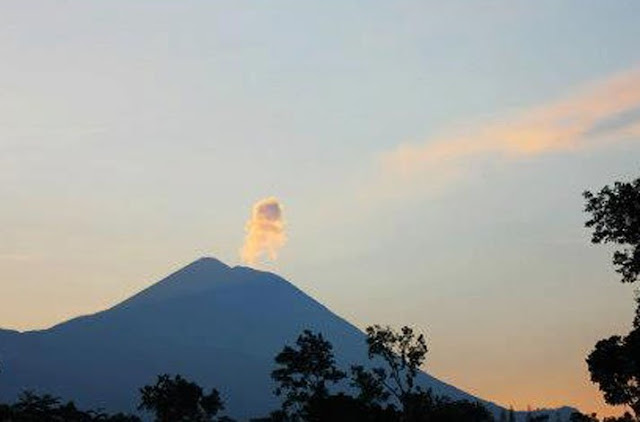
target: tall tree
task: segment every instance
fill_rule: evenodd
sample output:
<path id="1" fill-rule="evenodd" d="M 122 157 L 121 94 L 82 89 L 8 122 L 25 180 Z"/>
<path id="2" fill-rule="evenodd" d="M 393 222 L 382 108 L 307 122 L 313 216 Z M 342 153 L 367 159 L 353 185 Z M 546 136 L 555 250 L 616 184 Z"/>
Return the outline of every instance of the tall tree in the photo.
<path id="1" fill-rule="evenodd" d="M 284 396 L 283 411 L 290 419 L 297 420 L 302 419 L 311 402 L 323 399 L 328 396 L 328 385 L 336 383 L 346 377 L 345 373 L 338 369 L 336 365 L 331 343 L 323 338 L 321 333 L 314 333 L 309 330 L 305 330 L 297 339 L 294 347 L 286 345 L 280 353 L 276 356 L 275 361 L 278 366 L 272 373 L 272 377 L 278 384 L 275 390 L 276 396 Z"/>
<path id="2" fill-rule="evenodd" d="M 399 332 L 389 327 L 382 327 L 377 324 L 366 329 L 369 359 L 379 359 L 385 364 L 370 370 L 369 380 L 377 382 L 380 386 L 379 390 L 384 389 L 387 393 L 396 398 L 402 407 L 404 420 L 413 420 L 413 409 L 420 407 L 425 407 L 425 403 L 431 403 L 430 396 L 423 396 L 420 388 L 416 386 L 415 381 L 421 366 L 425 361 L 428 350 L 424 334 L 416 334 L 413 329 L 407 326 L 402 327 Z"/>
<path id="3" fill-rule="evenodd" d="M 640 275 L 640 178 L 630 182 L 615 182 L 613 187 L 606 186 L 597 193 L 586 191 L 583 196 L 586 200 L 585 211 L 591 215 L 584 225 L 593 229 L 592 243 L 612 243 L 622 247 L 613 253 L 613 263 L 623 283 L 634 283 Z M 592 381 L 597 384 L 603 393 L 606 402 L 613 405 L 629 405 L 639 419 L 640 417 L 640 296 L 632 331 L 626 336 L 615 336 L 599 341 L 587 359 Z"/>

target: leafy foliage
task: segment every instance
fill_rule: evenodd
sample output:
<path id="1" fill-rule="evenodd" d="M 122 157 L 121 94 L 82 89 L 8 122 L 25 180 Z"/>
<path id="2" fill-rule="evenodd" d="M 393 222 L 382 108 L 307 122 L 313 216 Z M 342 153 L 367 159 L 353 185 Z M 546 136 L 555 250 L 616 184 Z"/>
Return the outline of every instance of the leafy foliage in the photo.
<path id="1" fill-rule="evenodd" d="M 574 412 L 570 417 L 570 422 L 600 422 L 600 421 L 595 413 L 589 414 L 583 414 L 578 412 Z M 622 416 L 616 417 L 606 417 L 602 419 L 602 422 L 635 422 L 639 421 L 627 412 L 625 412 Z"/>
<path id="2" fill-rule="evenodd" d="M 629 405 L 638 417 L 640 414 L 640 327 L 636 327 L 626 336 L 615 336 L 599 341 L 588 357 L 587 361 L 592 381 L 597 383 L 604 396 L 606 402 L 613 405 Z"/>
<path id="3" fill-rule="evenodd" d="M 328 384 L 336 383 L 344 378 L 346 374 L 337 368 L 334 357 L 331 343 L 324 339 L 322 335 L 314 333 L 309 330 L 304 330 L 302 334 L 297 338 L 295 347 L 286 345 L 280 353 L 276 356 L 275 361 L 278 366 L 272 373 L 272 377 L 278 384 L 275 390 L 276 396 L 284 396 L 283 409 L 288 416 L 295 420 L 303 416 L 312 400 L 319 400 L 328 396 Z"/>
<path id="4" fill-rule="evenodd" d="M 425 339 L 423 334 L 416 335 L 411 327 L 403 326 L 398 333 L 389 327 L 382 327 L 378 325 L 367 327 L 366 332 L 367 336 L 368 354 L 370 359 L 381 358 L 386 367 L 376 367 L 369 374 L 369 381 L 377 381 L 379 391 L 383 389 L 398 400 L 406 411 L 409 404 L 409 399 L 412 394 L 420 392 L 420 389 L 415 387 L 415 379 L 426 358 L 428 350 Z"/>
<path id="5" fill-rule="evenodd" d="M 139 418 L 135 416 L 125 415 L 121 413 L 114 415 L 108 415 L 102 412 L 90 411 L 82 411 L 76 408 L 74 402 L 61 403 L 60 399 L 47 394 L 43 395 L 39 395 L 30 391 L 26 391 L 20 395 L 17 402 L 12 405 L 0 405 L 0 421 L 23 422 L 95 422 L 99 421 L 104 422 L 140 422 Z"/>
<path id="6" fill-rule="evenodd" d="M 585 211 L 591 214 L 591 218 L 585 223 L 586 227 L 593 229 L 592 243 L 613 243 L 624 247 L 614 252 L 613 261 L 617 273 L 621 274 L 623 283 L 632 283 L 637 280 L 640 273 L 640 178 L 630 182 L 615 182 L 613 187 L 606 186 L 599 192 L 595 194 L 589 191 L 585 191 L 583 195 L 586 201 Z"/>
<path id="7" fill-rule="evenodd" d="M 384 386 L 373 372 L 367 370 L 361 365 L 353 365 L 351 368 L 351 385 L 359 390 L 357 398 L 362 402 L 368 405 L 372 405 L 385 403 L 391 394 L 385 390 Z"/>
<path id="8" fill-rule="evenodd" d="M 183 378 L 179 374 L 174 377 L 165 374 L 159 376 L 155 385 L 141 388 L 141 402 L 138 409 L 154 412 L 156 422 L 206 422 L 213 421 L 214 416 L 224 407 L 218 391 L 213 388 L 209 394 L 204 394 L 203 389 L 198 385 Z"/>
<path id="9" fill-rule="evenodd" d="M 471 422 L 492 422 L 494 419 L 487 409 L 479 403 L 462 400 L 455 401 L 448 398 L 435 396 L 429 391 L 419 391 L 409 393 L 405 399 L 405 408 L 399 420 L 405 422 L 429 422 L 433 421 L 444 422 L 456 422 L 460 421 Z"/>
<path id="10" fill-rule="evenodd" d="M 621 274 L 623 283 L 634 283 L 640 274 L 640 178 L 630 182 L 615 182 L 613 187 L 606 186 L 596 194 L 586 191 L 584 195 L 586 202 L 585 210 L 592 215 L 586 223 L 586 227 L 593 228 L 592 243 L 612 243 L 623 246 L 623 249 L 614 251 L 613 262 L 617 272 Z M 638 297 L 638 305 L 632 331 L 626 336 L 617 335 L 599 341 L 587 359 L 592 381 L 597 384 L 603 393 L 606 402 L 613 405 L 629 405 L 637 416 L 640 417 L 640 297 Z"/>

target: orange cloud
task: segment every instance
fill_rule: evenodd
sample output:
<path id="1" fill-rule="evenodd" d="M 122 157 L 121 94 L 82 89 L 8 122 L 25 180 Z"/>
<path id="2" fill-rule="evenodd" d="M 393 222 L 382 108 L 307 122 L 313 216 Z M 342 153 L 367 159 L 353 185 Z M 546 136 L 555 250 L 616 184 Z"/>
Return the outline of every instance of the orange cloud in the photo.
<path id="1" fill-rule="evenodd" d="M 595 147 L 625 139 L 640 136 L 640 121 L 628 122 L 614 129 L 606 129 L 606 123 L 611 119 L 629 112 L 640 111 L 640 68 L 613 76 L 586 87 L 568 98 L 528 110 L 509 120 L 484 124 L 415 144 L 405 144 L 383 154 L 381 158 L 386 174 L 408 176 L 434 171 L 452 174 L 462 171 L 464 160 L 482 155 L 514 157 L 571 151 Z"/>
<path id="2" fill-rule="evenodd" d="M 270 260 L 276 260 L 278 250 L 286 243 L 285 224 L 283 217 L 283 208 L 280 202 L 274 196 L 260 200 L 253 205 L 251 217 L 247 222 L 245 227 L 246 233 L 245 241 L 241 251 L 241 257 L 244 262 L 250 265 L 254 264 L 264 255 L 268 256 Z"/>

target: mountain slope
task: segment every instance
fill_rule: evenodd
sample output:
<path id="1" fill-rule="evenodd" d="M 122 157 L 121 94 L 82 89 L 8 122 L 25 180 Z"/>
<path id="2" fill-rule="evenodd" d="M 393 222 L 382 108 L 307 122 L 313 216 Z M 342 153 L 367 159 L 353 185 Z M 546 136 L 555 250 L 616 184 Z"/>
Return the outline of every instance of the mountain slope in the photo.
<path id="1" fill-rule="evenodd" d="M 283 279 L 273 274 L 242 267 L 231 268 L 212 258 L 202 258 L 112 308 L 96 314 L 77 318 L 44 330 L 21 333 L 0 330 L 0 359 L 3 369 L 0 379 L 0 400 L 10 399 L 26 388 L 77 400 L 81 406 L 117 411 L 134 411 L 138 400 L 138 389 L 143 385 L 154 382 L 158 373 L 179 373 L 207 387 L 219 389 L 227 404 L 228 415 L 242 419 L 264 415 L 279 404 L 272 394 L 273 386 L 270 377 L 274 357 L 286 343 L 291 344 L 302 330 L 307 328 L 321 332 L 333 343 L 339 363 L 347 367 L 351 362 L 366 362 L 366 348 L 363 333 Z M 469 395 L 424 373 L 419 382 L 438 393 L 457 398 L 476 399 Z M 496 412 L 499 408 L 492 404 L 487 404 Z"/>

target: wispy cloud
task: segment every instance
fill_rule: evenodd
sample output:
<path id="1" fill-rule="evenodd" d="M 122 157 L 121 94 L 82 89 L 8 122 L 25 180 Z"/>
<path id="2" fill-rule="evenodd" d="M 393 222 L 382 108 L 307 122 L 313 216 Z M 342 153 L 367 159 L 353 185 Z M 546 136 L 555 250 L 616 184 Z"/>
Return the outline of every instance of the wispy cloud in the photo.
<path id="1" fill-rule="evenodd" d="M 513 159 L 550 153 L 569 152 L 598 147 L 611 143 L 640 136 L 640 67 L 629 71 L 614 75 L 578 90 L 573 95 L 557 101 L 527 110 L 516 116 L 473 126 L 466 126 L 462 129 L 447 133 L 443 136 L 431 138 L 420 143 L 404 144 L 382 154 L 382 163 L 386 177 L 423 181 L 424 177 L 432 176 L 441 182 L 453 179 L 468 167 L 470 159 L 481 157 L 496 157 Z M 613 125 L 606 124 L 615 119 L 622 120 Z"/>

